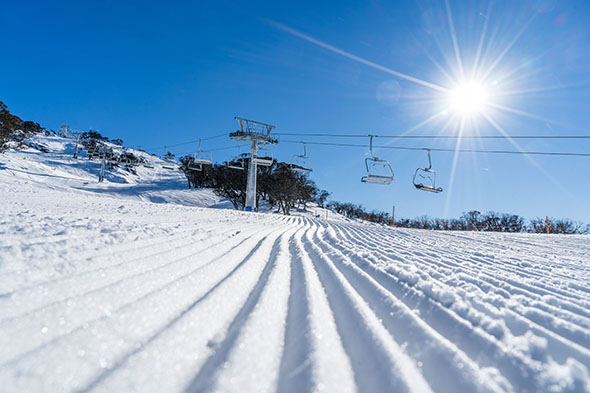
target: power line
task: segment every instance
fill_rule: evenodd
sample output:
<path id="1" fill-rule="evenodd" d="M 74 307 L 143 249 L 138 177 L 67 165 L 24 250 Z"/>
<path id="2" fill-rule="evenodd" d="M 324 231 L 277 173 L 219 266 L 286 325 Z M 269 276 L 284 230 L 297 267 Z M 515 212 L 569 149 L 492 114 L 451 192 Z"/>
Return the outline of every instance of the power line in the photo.
<path id="1" fill-rule="evenodd" d="M 553 152 L 524 151 L 504 150 L 494 150 L 472 149 L 455 149 L 435 148 L 413 147 L 389 146 L 381 146 L 373 145 L 374 148 L 390 149 L 395 150 L 403 150 L 422 151 L 426 150 L 444 152 L 476 153 L 507 154 L 534 155 L 561 156 L 573 156 L 590 157 L 590 153 Z M 322 142 L 294 141 L 283 140 L 282 143 L 298 143 L 296 144 L 305 143 L 311 145 L 336 146 L 337 147 L 356 147 L 369 148 L 369 145 L 361 144 L 334 143 Z"/>
<path id="2" fill-rule="evenodd" d="M 373 134 L 375 138 L 406 139 L 590 139 L 590 135 L 517 135 L 513 136 L 503 135 L 379 135 Z M 289 136 L 312 137 L 324 137 L 359 138 L 367 138 L 370 134 L 345 134 L 323 133 L 273 133 L 274 136 Z"/>

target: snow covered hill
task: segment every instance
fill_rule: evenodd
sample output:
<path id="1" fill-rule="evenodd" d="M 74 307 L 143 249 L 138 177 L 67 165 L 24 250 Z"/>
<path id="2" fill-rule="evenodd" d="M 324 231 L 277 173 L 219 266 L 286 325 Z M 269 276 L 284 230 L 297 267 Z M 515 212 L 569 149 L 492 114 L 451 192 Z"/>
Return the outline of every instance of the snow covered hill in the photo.
<path id="1" fill-rule="evenodd" d="M 12 151 L 0 156 L 0 388 L 1 392 L 313 392 L 590 392 L 590 238 L 580 235 L 502 234 L 406 230 L 344 220 L 335 216 L 314 218 L 313 214 L 287 217 L 275 214 L 251 213 L 202 206 L 229 207 L 208 191 L 188 191 L 181 173 L 160 169 L 135 175 L 116 169 L 103 184 L 96 183 L 97 163 L 67 158 L 72 143 L 48 136 L 44 143 L 55 143 L 50 153 Z"/>
<path id="2" fill-rule="evenodd" d="M 75 139 L 52 136 L 39 136 L 34 139 L 35 144 L 48 148 L 49 154 L 33 149 L 18 151 L 10 150 L 0 156 L 0 182 L 6 185 L 16 182 L 25 183 L 33 189 L 55 189 L 70 193 L 86 193 L 99 194 L 120 199 L 144 200 L 159 203 L 173 203 L 194 206 L 231 208 L 231 204 L 221 200 L 209 190 L 202 190 L 196 193 L 188 189 L 184 174 L 173 164 L 141 151 L 130 149 L 124 150 L 145 160 L 148 166 L 136 166 L 132 172 L 120 166 L 105 170 L 105 182 L 98 182 L 101 165 L 100 160 L 88 160 L 85 150 L 80 147 L 78 159 L 72 158 L 76 147 Z M 104 143 L 116 151 L 122 152 L 124 148 L 108 143 Z"/>

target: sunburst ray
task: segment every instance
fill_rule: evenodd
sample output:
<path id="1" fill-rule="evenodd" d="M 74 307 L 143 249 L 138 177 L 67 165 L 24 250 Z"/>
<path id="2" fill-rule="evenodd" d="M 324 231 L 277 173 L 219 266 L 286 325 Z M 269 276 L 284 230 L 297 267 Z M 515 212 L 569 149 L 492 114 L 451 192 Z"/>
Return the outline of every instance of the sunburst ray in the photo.
<path id="1" fill-rule="evenodd" d="M 398 77 L 400 78 L 437 91 L 445 92 L 449 89 L 438 85 L 392 69 L 362 58 L 314 38 L 290 27 L 274 21 L 268 20 L 267 22 L 276 28 L 328 50 L 332 52 L 373 68 Z"/>

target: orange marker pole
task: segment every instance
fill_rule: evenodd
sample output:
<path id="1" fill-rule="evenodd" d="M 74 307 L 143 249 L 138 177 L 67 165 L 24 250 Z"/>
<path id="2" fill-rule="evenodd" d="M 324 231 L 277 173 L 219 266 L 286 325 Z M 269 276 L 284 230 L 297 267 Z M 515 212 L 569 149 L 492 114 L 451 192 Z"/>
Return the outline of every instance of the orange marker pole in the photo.
<path id="1" fill-rule="evenodd" d="M 392 217 L 391 226 L 394 227 L 394 223 L 395 209 L 395 205 L 393 205 L 392 213 Z"/>
<path id="2" fill-rule="evenodd" d="M 551 233 L 549 231 L 549 225 L 548 216 L 546 216 L 546 230 L 547 234 Z"/>

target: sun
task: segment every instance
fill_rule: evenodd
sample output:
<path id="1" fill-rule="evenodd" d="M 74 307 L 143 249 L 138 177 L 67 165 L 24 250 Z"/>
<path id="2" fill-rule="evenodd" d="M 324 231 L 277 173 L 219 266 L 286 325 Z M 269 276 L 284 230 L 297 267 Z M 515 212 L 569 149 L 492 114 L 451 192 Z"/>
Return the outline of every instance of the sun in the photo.
<path id="1" fill-rule="evenodd" d="M 449 107 L 451 111 L 463 117 L 472 117 L 481 114 L 485 109 L 489 101 L 489 95 L 488 90 L 483 83 L 476 81 L 464 81 L 450 90 L 447 98 Z"/>

